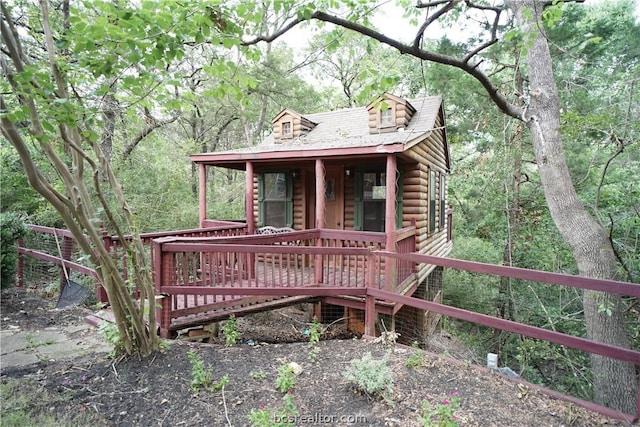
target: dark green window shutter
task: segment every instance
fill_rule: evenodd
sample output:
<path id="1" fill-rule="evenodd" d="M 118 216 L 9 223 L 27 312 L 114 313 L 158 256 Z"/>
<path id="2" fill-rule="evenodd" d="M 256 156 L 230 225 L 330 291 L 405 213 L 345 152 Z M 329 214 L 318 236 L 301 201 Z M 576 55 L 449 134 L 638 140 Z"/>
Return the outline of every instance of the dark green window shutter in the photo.
<path id="1" fill-rule="evenodd" d="M 403 214 L 402 210 L 403 208 L 403 174 L 401 169 L 397 169 L 396 186 L 396 229 L 402 228 L 402 224 Z"/>
<path id="2" fill-rule="evenodd" d="M 362 231 L 363 225 L 363 174 L 361 170 L 356 170 L 354 180 L 354 231 Z"/>
<path id="3" fill-rule="evenodd" d="M 287 191 L 286 198 L 286 207 L 285 218 L 287 227 L 293 228 L 293 173 L 289 171 L 286 175 L 286 187 L 287 185 L 286 193 Z"/>
<path id="4" fill-rule="evenodd" d="M 258 184 L 258 227 L 263 227 L 265 222 L 264 201 L 264 173 L 257 174 Z M 247 213 L 247 216 L 254 214 L 252 213 Z"/>

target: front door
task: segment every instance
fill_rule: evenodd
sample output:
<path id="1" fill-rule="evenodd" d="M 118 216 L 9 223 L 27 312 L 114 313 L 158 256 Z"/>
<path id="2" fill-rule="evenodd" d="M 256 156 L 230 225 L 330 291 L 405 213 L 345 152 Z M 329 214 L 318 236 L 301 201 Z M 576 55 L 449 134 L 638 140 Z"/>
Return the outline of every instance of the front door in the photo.
<path id="1" fill-rule="evenodd" d="M 344 229 L 344 183 L 343 178 L 344 168 L 341 166 L 331 166 L 326 168 L 325 173 L 325 197 L 324 228 L 329 229 Z M 306 217 L 308 229 L 315 228 L 316 223 L 315 200 L 315 178 L 307 179 L 307 204 Z"/>
<path id="2" fill-rule="evenodd" d="M 344 229 L 344 199 L 343 178 L 344 168 L 341 166 L 332 166 L 326 168 L 325 177 L 325 195 L 326 201 L 325 224 L 325 228 L 330 229 Z"/>

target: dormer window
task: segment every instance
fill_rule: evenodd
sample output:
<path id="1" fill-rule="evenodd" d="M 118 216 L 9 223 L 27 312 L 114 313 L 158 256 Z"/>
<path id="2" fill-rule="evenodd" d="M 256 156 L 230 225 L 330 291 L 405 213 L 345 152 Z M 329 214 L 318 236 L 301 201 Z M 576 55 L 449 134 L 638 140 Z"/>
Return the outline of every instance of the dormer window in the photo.
<path id="1" fill-rule="evenodd" d="M 316 124 L 292 110 L 284 108 L 272 121 L 274 132 L 274 144 L 280 144 L 288 140 L 303 137 L 309 133 L 316 125 Z"/>
<path id="2" fill-rule="evenodd" d="M 407 100 L 385 92 L 385 93 L 372 102 L 366 107 L 369 114 L 369 133 L 373 134 L 393 132 L 399 129 L 407 127 L 412 117 L 416 110 Z"/>
<path id="3" fill-rule="evenodd" d="M 293 134 L 292 125 L 291 121 L 286 121 L 282 123 L 282 133 L 283 137 L 291 137 Z"/>
<path id="4" fill-rule="evenodd" d="M 395 125 L 395 121 L 394 112 L 392 108 L 388 107 L 389 108 L 383 109 L 380 112 L 380 127 L 386 127 L 393 126 Z"/>

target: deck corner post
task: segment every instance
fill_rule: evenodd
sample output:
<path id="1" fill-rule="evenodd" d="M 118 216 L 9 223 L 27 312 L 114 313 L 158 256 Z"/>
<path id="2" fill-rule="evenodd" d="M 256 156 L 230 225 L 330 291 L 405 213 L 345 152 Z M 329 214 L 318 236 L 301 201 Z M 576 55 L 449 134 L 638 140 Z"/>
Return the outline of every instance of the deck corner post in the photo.
<path id="1" fill-rule="evenodd" d="M 103 226 L 103 222 L 100 225 L 100 233 L 103 239 L 103 243 L 105 250 L 110 255 L 112 252 L 113 241 L 107 230 Z M 103 285 L 99 284 L 96 290 L 96 300 L 101 303 L 108 303 L 108 296 L 106 291 Z"/>
<path id="2" fill-rule="evenodd" d="M 16 274 L 17 282 L 17 287 L 24 287 L 24 255 L 18 249 L 18 257 L 16 262 L 17 264 Z M 18 248 L 24 248 L 24 243 L 23 239 L 19 239 L 15 241 Z"/>
<path id="3" fill-rule="evenodd" d="M 152 252 L 153 256 L 152 261 L 152 275 L 154 283 L 155 295 L 157 296 L 162 295 L 162 287 L 165 276 L 164 271 L 167 266 L 163 264 L 164 258 L 162 251 L 162 243 L 159 241 L 154 239 L 152 242 Z M 160 308 L 156 308 L 156 319 L 158 319 L 158 325 L 161 338 L 170 338 L 170 334 L 169 327 L 171 319 L 170 317 L 171 299 L 167 297 L 161 299 Z"/>

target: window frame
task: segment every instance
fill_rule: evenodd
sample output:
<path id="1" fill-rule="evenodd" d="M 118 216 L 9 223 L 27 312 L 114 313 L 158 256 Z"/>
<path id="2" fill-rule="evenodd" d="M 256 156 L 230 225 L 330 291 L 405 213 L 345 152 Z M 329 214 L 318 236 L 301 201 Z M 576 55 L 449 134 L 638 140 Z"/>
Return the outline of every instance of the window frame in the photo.
<path id="1" fill-rule="evenodd" d="M 383 105 L 380 105 L 377 116 L 378 120 L 378 128 L 390 128 L 395 127 L 397 122 L 396 117 L 396 108 L 395 103 L 391 103 L 387 102 L 384 106 L 387 107 L 382 109 Z M 387 122 L 383 120 L 383 113 L 387 114 L 385 113 L 389 111 L 389 116 L 390 120 Z"/>
<path id="2" fill-rule="evenodd" d="M 386 198 L 382 199 L 365 199 L 364 195 L 364 182 L 365 174 L 370 173 L 380 174 L 385 176 L 385 186 L 386 184 L 386 167 L 383 165 L 375 165 L 365 168 L 359 168 L 355 170 L 354 195 L 354 231 L 373 231 L 371 230 L 364 230 L 364 225 L 365 203 L 371 202 L 378 203 L 382 203 L 386 205 Z M 396 228 L 400 229 L 402 225 L 403 211 L 402 213 L 403 203 L 403 178 L 402 168 L 398 167 L 396 173 Z M 385 221 L 386 207 L 382 212 L 381 224 L 383 233 L 385 229 Z"/>
<path id="3" fill-rule="evenodd" d="M 293 173 L 289 170 L 271 170 L 258 173 L 258 227 L 268 226 L 293 228 Z M 281 199 L 271 199 L 266 197 L 266 175 L 270 174 L 284 174 L 285 182 L 285 197 Z M 284 224 L 276 224 L 268 223 L 266 208 L 265 203 L 269 204 L 269 202 L 279 202 L 284 203 Z"/>

